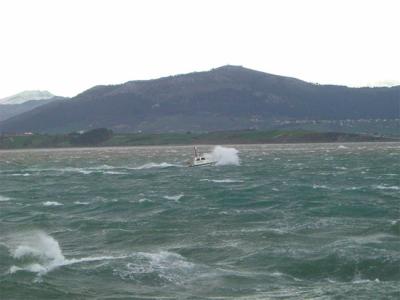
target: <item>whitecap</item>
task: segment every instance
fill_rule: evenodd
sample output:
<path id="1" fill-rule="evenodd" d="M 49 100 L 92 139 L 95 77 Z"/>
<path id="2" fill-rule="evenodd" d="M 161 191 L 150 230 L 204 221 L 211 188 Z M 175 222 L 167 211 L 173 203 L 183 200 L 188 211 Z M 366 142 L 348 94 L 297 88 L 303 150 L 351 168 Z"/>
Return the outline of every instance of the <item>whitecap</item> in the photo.
<path id="1" fill-rule="evenodd" d="M 47 201 L 42 203 L 44 204 L 42 205 L 47 206 L 59 206 L 63 205 L 62 203 L 54 201 Z"/>
<path id="2" fill-rule="evenodd" d="M 88 205 L 91 203 L 87 202 L 75 201 L 74 204 L 81 205 Z"/>
<path id="3" fill-rule="evenodd" d="M 207 181 L 217 183 L 239 183 L 243 182 L 243 180 L 227 179 L 219 179 L 221 180 L 213 179 L 202 179 L 199 181 Z"/>
<path id="4" fill-rule="evenodd" d="M 400 190 L 400 187 L 399 186 L 395 186 L 381 185 L 376 185 L 375 188 L 382 190 Z"/>
<path id="5" fill-rule="evenodd" d="M 104 171 L 103 173 L 107 172 L 103 170 L 108 170 L 115 169 L 115 167 L 107 165 L 99 165 L 101 166 L 86 167 L 82 168 L 78 167 L 69 167 L 57 169 L 46 169 L 52 171 L 71 172 L 81 173 L 82 174 L 87 175 Z"/>
<path id="6" fill-rule="evenodd" d="M 130 169 L 138 170 L 147 169 L 156 168 L 160 168 L 177 167 L 182 167 L 181 165 L 166 163 L 167 162 L 164 162 L 160 163 L 149 163 L 142 165 L 138 167 L 134 167 Z"/>
<path id="7" fill-rule="evenodd" d="M 349 187 L 344 190 L 353 190 L 351 191 L 355 190 L 359 190 L 363 188 L 364 187 L 356 186 L 351 186 L 353 187 Z"/>
<path id="8" fill-rule="evenodd" d="M 179 195 L 169 196 L 164 196 L 165 199 L 170 200 L 178 201 L 185 195 L 183 194 L 177 194 Z"/>
<path id="9" fill-rule="evenodd" d="M 11 198 L 4 196 L 0 195 L 0 202 L 7 201 L 11 200 Z"/>
<path id="10" fill-rule="evenodd" d="M 9 175 L 11 176 L 18 177 L 16 176 L 27 177 L 32 175 L 29 173 L 14 173 Z"/>
<path id="11" fill-rule="evenodd" d="M 339 145 L 338 148 L 339 149 L 347 149 L 349 148 L 343 145 Z"/>
<path id="12" fill-rule="evenodd" d="M 357 284 L 369 283 L 372 282 L 371 280 L 367 279 L 354 279 L 352 282 L 352 283 Z M 379 282 L 379 281 L 380 280 L 376 281 Z"/>
<path id="13" fill-rule="evenodd" d="M 140 203 L 149 202 L 153 202 L 152 201 L 146 198 L 142 198 L 137 201 Z"/>
<path id="14" fill-rule="evenodd" d="M 20 271 L 25 271 L 35 273 L 41 276 L 59 267 L 78 263 L 125 258 L 128 256 L 105 256 L 89 257 L 66 259 L 64 256 L 57 240 L 42 231 L 35 231 L 16 236 L 15 235 L 15 240 L 11 240 L 7 246 L 10 248 L 10 253 L 17 263 L 21 262 L 22 265 L 14 265 L 9 268 L 9 273 L 14 273 Z M 26 264 L 23 263 L 27 261 L 31 261 Z"/>
<path id="15" fill-rule="evenodd" d="M 313 184 L 313 189 L 329 189 L 329 187 L 325 185 L 323 185 Z"/>
<path id="16" fill-rule="evenodd" d="M 347 170 L 347 168 L 346 167 L 338 166 L 336 167 L 335 168 L 335 169 L 342 170 Z"/>
<path id="17" fill-rule="evenodd" d="M 123 175 L 127 174 L 126 172 L 112 171 L 104 171 L 103 174 L 114 175 Z"/>

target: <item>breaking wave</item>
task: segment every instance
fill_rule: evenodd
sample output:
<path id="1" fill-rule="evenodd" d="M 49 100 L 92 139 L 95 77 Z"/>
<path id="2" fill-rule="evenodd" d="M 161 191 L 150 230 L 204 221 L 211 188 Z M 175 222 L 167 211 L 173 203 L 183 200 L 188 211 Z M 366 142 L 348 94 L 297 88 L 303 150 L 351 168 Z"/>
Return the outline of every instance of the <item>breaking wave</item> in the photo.
<path id="1" fill-rule="evenodd" d="M 110 260 L 120 260 L 127 259 L 130 261 L 123 267 L 117 267 L 113 272 L 122 279 L 127 280 L 141 280 L 141 277 L 149 275 L 157 276 L 161 281 L 179 284 L 190 278 L 196 265 L 188 261 L 182 256 L 174 252 L 162 251 L 153 253 L 137 252 L 121 256 L 99 256 L 76 258 L 66 258 L 63 254 L 58 241 L 46 233 L 41 231 L 36 231 L 32 232 L 27 232 L 22 235 L 13 236 L 6 244 L 15 263 L 9 268 L 8 273 L 13 274 L 17 272 L 28 272 L 37 274 L 35 281 L 41 280 L 41 277 L 52 271 L 65 266 L 81 263 Z"/>
<path id="2" fill-rule="evenodd" d="M 44 275 L 49 272 L 59 267 L 78 263 L 125 258 L 127 256 L 118 256 L 120 257 L 108 256 L 89 257 L 66 259 L 64 256 L 57 240 L 44 232 L 39 231 L 35 231 L 22 236 L 15 237 L 9 244 L 10 252 L 12 256 L 16 261 L 16 265 L 11 266 L 8 273 L 14 273 L 20 271 L 25 271 L 35 273 L 40 276 Z"/>
<path id="3" fill-rule="evenodd" d="M 381 185 L 378 185 L 374 186 L 378 189 L 383 190 L 400 190 L 400 187 L 399 186 L 395 186 Z"/>
<path id="4" fill-rule="evenodd" d="M 183 194 L 177 194 L 179 195 L 170 196 L 166 195 L 168 196 L 164 196 L 165 199 L 170 200 L 178 201 L 185 195 Z"/>
<path id="5" fill-rule="evenodd" d="M 216 180 L 212 179 L 202 179 L 199 181 L 207 181 L 217 183 L 240 183 L 244 182 L 243 180 L 227 179 L 219 179 L 221 180 L 214 179 Z"/>
<path id="6" fill-rule="evenodd" d="M 0 195 L 0 202 L 7 201 L 11 200 L 9 199 L 11 198 L 7 197 Z"/>
<path id="7" fill-rule="evenodd" d="M 47 201 L 42 203 L 44 204 L 42 205 L 47 206 L 62 206 L 63 204 L 59 202 L 53 201 Z"/>
<path id="8" fill-rule="evenodd" d="M 90 203 L 89 202 L 79 201 L 75 201 L 74 204 L 79 205 L 89 205 Z"/>

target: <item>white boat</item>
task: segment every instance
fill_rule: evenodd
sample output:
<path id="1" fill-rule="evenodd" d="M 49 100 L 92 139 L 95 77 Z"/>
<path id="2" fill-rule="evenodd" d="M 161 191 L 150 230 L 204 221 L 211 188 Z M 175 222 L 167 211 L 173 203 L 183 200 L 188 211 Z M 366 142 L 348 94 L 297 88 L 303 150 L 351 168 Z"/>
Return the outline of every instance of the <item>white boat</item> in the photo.
<path id="1" fill-rule="evenodd" d="M 192 160 L 188 162 L 190 167 L 203 166 L 212 165 L 216 163 L 216 161 L 212 160 L 212 158 L 206 155 L 204 155 L 200 154 L 197 148 L 198 147 L 194 147 L 194 156 Z"/>

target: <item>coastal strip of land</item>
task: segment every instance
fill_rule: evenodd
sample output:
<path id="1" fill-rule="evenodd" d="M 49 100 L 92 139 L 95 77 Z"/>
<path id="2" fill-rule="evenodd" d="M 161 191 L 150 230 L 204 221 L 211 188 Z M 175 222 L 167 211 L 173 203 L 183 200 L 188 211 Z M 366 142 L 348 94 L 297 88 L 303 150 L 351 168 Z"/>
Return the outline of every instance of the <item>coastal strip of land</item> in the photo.
<path id="1" fill-rule="evenodd" d="M 289 131 L 272 131 L 250 130 L 224 131 L 200 133 L 187 132 L 183 133 L 113 133 L 110 129 L 100 128 L 81 133 L 74 132 L 67 134 L 10 134 L 0 136 L 0 149 L 22 149 L 45 148 L 92 147 L 128 146 L 173 145 L 238 144 L 311 143 L 332 143 L 336 142 L 340 143 L 351 142 L 393 142 L 400 140 L 395 138 L 360 134 L 333 132 Z"/>

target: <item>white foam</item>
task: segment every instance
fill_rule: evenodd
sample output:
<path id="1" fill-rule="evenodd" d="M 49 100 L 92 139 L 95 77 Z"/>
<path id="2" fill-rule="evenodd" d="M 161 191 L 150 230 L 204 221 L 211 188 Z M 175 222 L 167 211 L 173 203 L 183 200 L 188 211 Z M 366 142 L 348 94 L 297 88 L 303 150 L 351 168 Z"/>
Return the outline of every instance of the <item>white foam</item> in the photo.
<path id="1" fill-rule="evenodd" d="M 11 200 L 11 198 L 0 195 L 0 202 L 7 201 Z"/>
<path id="2" fill-rule="evenodd" d="M 347 170 L 347 168 L 345 167 L 338 166 L 336 167 L 335 168 L 335 169 L 342 170 Z"/>
<path id="3" fill-rule="evenodd" d="M 16 173 L 9 175 L 12 176 L 18 176 L 27 177 L 32 175 L 28 173 L 27 173 Z"/>
<path id="4" fill-rule="evenodd" d="M 349 148 L 343 145 L 339 145 L 338 148 L 339 149 L 347 149 Z"/>
<path id="5" fill-rule="evenodd" d="M 42 203 L 44 204 L 42 205 L 47 206 L 62 206 L 63 204 L 59 202 L 53 201 L 47 201 Z"/>
<path id="6" fill-rule="evenodd" d="M 185 195 L 183 194 L 177 194 L 179 195 L 169 196 L 164 196 L 165 199 L 170 200 L 178 201 Z"/>
<path id="7" fill-rule="evenodd" d="M 146 198 L 142 198 L 137 201 L 140 203 L 149 202 L 153 202 L 152 201 Z"/>
<path id="8" fill-rule="evenodd" d="M 374 282 L 379 283 L 380 281 L 377 277 L 376 279 L 372 281 L 373 280 L 365 279 L 354 279 L 352 282 L 352 283 L 357 284 L 361 284 Z"/>
<path id="9" fill-rule="evenodd" d="M 75 201 L 74 204 L 81 205 L 88 205 L 91 203 L 87 202 Z"/>
<path id="10" fill-rule="evenodd" d="M 73 172 L 80 173 L 86 175 L 88 175 L 94 173 L 103 172 L 101 173 L 105 173 L 108 172 L 104 170 L 110 170 L 115 168 L 115 167 L 107 165 L 101 165 L 99 166 L 87 167 L 83 168 L 75 167 L 69 167 L 57 169 L 41 169 L 43 170 L 54 171 L 69 172 Z"/>
<path id="11" fill-rule="evenodd" d="M 213 179 L 201 179 L 201 181 L 208 181 L 216 183 L 239 183 L 243 182 L 242 180 L 228 179 L 219 179 L 221 180 Z"/>
<path id="12" fill-rule="evenodd" d="M 238 155 L 239 151 L 237 149 L 233 148 L 224 147 L 220 146 L 216 146 L 211 153 L 206 153 L 205 155 L 211 158 L 211 160 L 216 161 L 216 165 L 222 166 L 223 165 L 240 165 L 240 160 Z"/>
<path id="13" fill-rule="evenodd" d="M 103 174 L 116 175 L 122 175 L 127 174 L 126 172 L 114 171 L 104 171 Z"/>
<path id="14" fill-rule="evenodd" d="M 195 265 L 185 260 L 185 258 L 178 254 L 166 251 L 161 251 L 157 253 L 151 253 L 139 252 L 133 255 L 132 258 L 136 258 L 136 261 L 128 263 L 125 270 L 116 270 L 115 273 L 124 279 L 136 278 L 135 276 L 143 274 L 154 274 L 161 279 L 178 284 L 182 283 L 193 275 L 193 269 Z"/>
<path id="15" fill-rule="evenodd" d="M 313 189 L 329 189 L 329 187 L 325 185 L 323 185 L 313 184 Z"/>
<path id="16" fill-rule="evenodd" d="M 395 186 L 379 185 L 374 186 L 378 189 L 385 190 L 400 190 L 400 187 L 399 186 Z"/>
<path id="17" fill-rule="evenodd" d="M 20 271 L 26 271 L 36 273 L 40 276 L 45 274 L 59 267 L 78 263 L 125 258 L 127 256 L 107 256 L 89 257 L 66 259 L 62 253 L 61 249 L 57 240 L 45 233 L 40 231 L 34 231 L 22 236 L 17 236 L 15 240 L 11 242 L 9 246 L 11 254 L 15 260 L 23 262 L 28 259 L 31 262 L 20 266 L 16 265 L 11 266 L 8 273 L 14 273 Z"/>
<path id="18" fill-rule="evenodd" d="M 139 170 L 145 169 L 158 168 L 177 167 L 183 167 L 180 165 L 172 164 L 164 162 L 160 163 L 149 163 L 142 165 L 138 167 L 134 167 L 130 169 Z"/>

